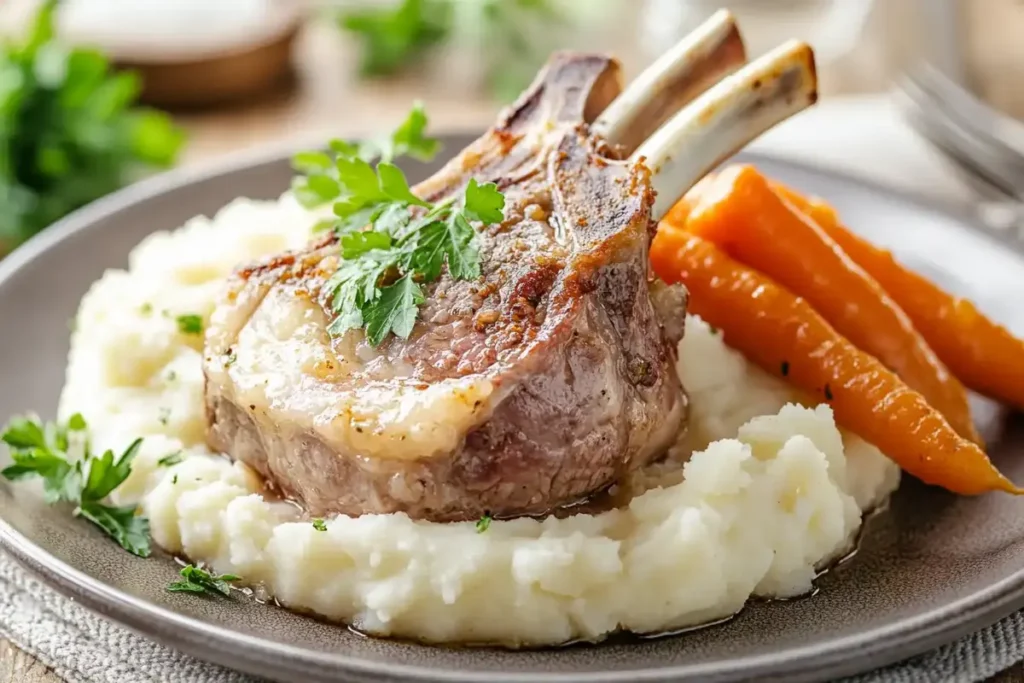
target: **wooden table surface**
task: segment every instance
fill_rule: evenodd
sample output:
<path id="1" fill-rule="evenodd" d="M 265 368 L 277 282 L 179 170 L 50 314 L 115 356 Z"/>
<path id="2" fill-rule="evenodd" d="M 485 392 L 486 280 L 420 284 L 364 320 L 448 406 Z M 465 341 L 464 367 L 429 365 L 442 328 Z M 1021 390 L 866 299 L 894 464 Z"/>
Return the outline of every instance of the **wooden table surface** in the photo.
<path id="1" fill-rule="evenodd" d="M 181 164 L 200 164 L 224 154 L 295 139 L 312 141 L 385 129 L 402 118 L 413 100 L 423 100 L 436 130 L 480 129 L 491 121 L 497 108 L 493 102 L 477 93 L 441 88 L 428 79 L 413 77 L 388 82 L 367 84 L 357 80 L 348 66 L 353 56 L 350 46 L 339 40 L 336 33 L 321 26 L 306 30 L 296 45 L 296 78 L 293 82 L 253 103 L 211 112 L 180 114 L 177 118 L 188 131 L 190 140 Z M 62 679 L 32 656 L 0 636 L 0 683 L 61 683 Z M 1023 662 L 991 679 L 990 683 L 1024 683 L 1024 666 Z"/>

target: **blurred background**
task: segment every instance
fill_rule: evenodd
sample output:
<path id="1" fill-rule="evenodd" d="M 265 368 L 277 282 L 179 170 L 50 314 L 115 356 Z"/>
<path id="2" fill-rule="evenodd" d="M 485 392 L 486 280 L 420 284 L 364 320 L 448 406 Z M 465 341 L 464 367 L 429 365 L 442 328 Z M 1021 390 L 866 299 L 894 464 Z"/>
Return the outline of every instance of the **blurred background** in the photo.
<path id="1" fill-rule="evenodd" d="M 717 9 L 727 7 L 737 15 L 752 57 L 793 36 L 809 41 L 817 51 L 824 100 L 871 96 L 902 100 L 900 112 L 920 135 L 999 198 L 1016 198 L 1017 176 L 1024 178 L 1024 145 L 1016 119 L 1024 119 L 1024 2 L 1009 0 L 61 0 L 0 0 L 0 251 L 6 251 L 75 208 L 148 173 L 171 166 L 197 164 L 225 154 L 272 143 L 315 144 L 331 136 L 352 136 L 394 125 L 416 98 L 426 103 L 434 131 L 481 128 L 525 86 L 553 48 L 572 48 L 615 52 L 633 74 Z"/>

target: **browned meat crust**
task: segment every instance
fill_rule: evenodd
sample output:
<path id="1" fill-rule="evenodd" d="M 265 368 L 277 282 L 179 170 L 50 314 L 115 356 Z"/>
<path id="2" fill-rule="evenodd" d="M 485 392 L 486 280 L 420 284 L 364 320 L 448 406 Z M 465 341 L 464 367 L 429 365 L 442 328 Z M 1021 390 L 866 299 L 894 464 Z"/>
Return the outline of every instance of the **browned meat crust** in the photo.
<path id="1" fill-rule="evenodd" d="M 220 358 L 236 346 L 249 317 L 260 308 L 302 301 L 330 315 L 323 284 L 338 262 L 335 240 L 328 236 L 302 252 L 281 255 L 239 270 L 219 307 L 243 307 L 234 328 L 207 346 L 206 393 L 210 446 L 248 464 L 314 515 L 407 512 L 410 516 L 440 521 L 474 519 L 487 512 L 499 517 L 542 513 L 585 499 L 665 452 L 684 422 L 686 401 L 674 369 L 685 299 L 675 296 L 672 325 L 663 326 L 650 297 L 647 253 L 652 229 L 650 214 L 653 197 L 646 168 L 613 159 L 614 153 L 591 136 L 587 125 L 618 92 L 618 66 L 602 56 L 563 54 L 555 56 L 533 85 L 500 119 L 497 125 L 416 190 L 433 201 L 460 190 L 470 177 L 497 183 L 506 196 L 506 220 L 480 235 L 482 278 L 472 283 L 444 277 L 430 286 L 414 334 L 407 340 L 388 338 L 377 351 L 381 356 L 331 381 L 338 395 L 391 384 L 425 387 L 454 378 L 485 377 L 497 390 L 473 407 L 478 417 L 456 448 L 411 459 L 388 458 L 355 450 L 271 406 L 246 405 L 237 399 L 240 370 L 224 371 Z M 351 353 L 352 339 L 324 341 L 340 354 Z"/>

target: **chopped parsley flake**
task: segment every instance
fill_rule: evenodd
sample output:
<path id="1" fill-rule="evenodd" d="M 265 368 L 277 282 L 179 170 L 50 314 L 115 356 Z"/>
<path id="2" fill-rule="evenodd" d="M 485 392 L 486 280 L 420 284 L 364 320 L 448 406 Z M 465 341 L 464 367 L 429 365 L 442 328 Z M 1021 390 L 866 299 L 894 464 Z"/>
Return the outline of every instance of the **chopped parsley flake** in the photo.
<path id="1" fill-rule="evenodd" d="M 485 512 L 483 516 L 476 522 L 475 526 L 477 533 L 482 533 L 486 532 L 489 528 L 493 519 L 490 514 Z"/>
<path id="2" fill-rule="evenodd" d="M 157 465 L 163 467 L 168 467 L 179 464 L 183 461 L 182 455 L 182 451 L 178 450 L 162 457 L 157 461 Z"/>
<path id="3" fill-rule="evenodd" d="M 325 521 L 322 519 L 317 518 L 312 520 L 312 525 L 315 530 L 320 531 L 326 531 L 327 529 Z"/>
<path id="4" fill-rule="evenodd" d="M 180 570 L 181 580 L 172 583 L 167 586 L 167 590 L 173 592 L 187 592 L 199 594 L 226 597 L 231 597 L 230 582 L 238 581 L 240 577 L 230 574 L 218 575 L 210 573 L 198 567 L 189 564 Z"/>
<path id="5" fill-rule="evenodd" d="M 177 316 L 176 320 L 179 331 L 183 334 L 192 335 L 201 335 L 203 332 L 203 320 L 201 316 L 196 314 L 186 314 Z"/>

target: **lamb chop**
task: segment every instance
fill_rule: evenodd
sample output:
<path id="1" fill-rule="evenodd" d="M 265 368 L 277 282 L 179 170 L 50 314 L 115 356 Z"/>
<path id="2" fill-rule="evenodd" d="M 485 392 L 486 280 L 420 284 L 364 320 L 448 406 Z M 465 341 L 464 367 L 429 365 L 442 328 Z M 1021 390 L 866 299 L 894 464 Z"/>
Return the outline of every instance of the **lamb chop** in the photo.
<path id="1" fill-rule="evenodd" d="M 684 330 L 685 292 L 653 281 L 646 254 L 656 221 L 683 192 L 716 163 L 768 127 L 804 107 L 814 98 L 813 58 L 806 45 L 787 46 L 699 94 L 712 81 L 739 65 L 743 51 L 730 16 L 721 14 L 656 65 L 619 98 L 619 66 L 612 58 L 590 54 L 556 54 L 521 98 L 501 115 L 496 125 L 413 191 L 433 203 L 461 192 L 470 179 L 495 182 L 505 195 L 504 221 L 479 233 L 481 277 L 459 281 L 446 274 L 427 286 L 419 319 L 407 340 L 393 335 L 374 348 L 358 328 L 334 337 L 327 332 L 334 314 L 326 284 L 340 260 L 337 238 L 329 234 L 302 251 L 286 253 L 243 268 L 232 277 L 207 330 L 204 367 L 210 446 L 253 468 L 312 515 L 404 512 L 415 518 L 442 521 L 543 514 L 583 501 L 665 453 L 685 425 L 687 400 L 675 370 L 676 348 Z M 679 105 L 697 96 L 697 100 L 658 129 L 672 113 L 664 101 Z M 627 160 L 622 160 L 653 130 L 660 129 Z"/>

